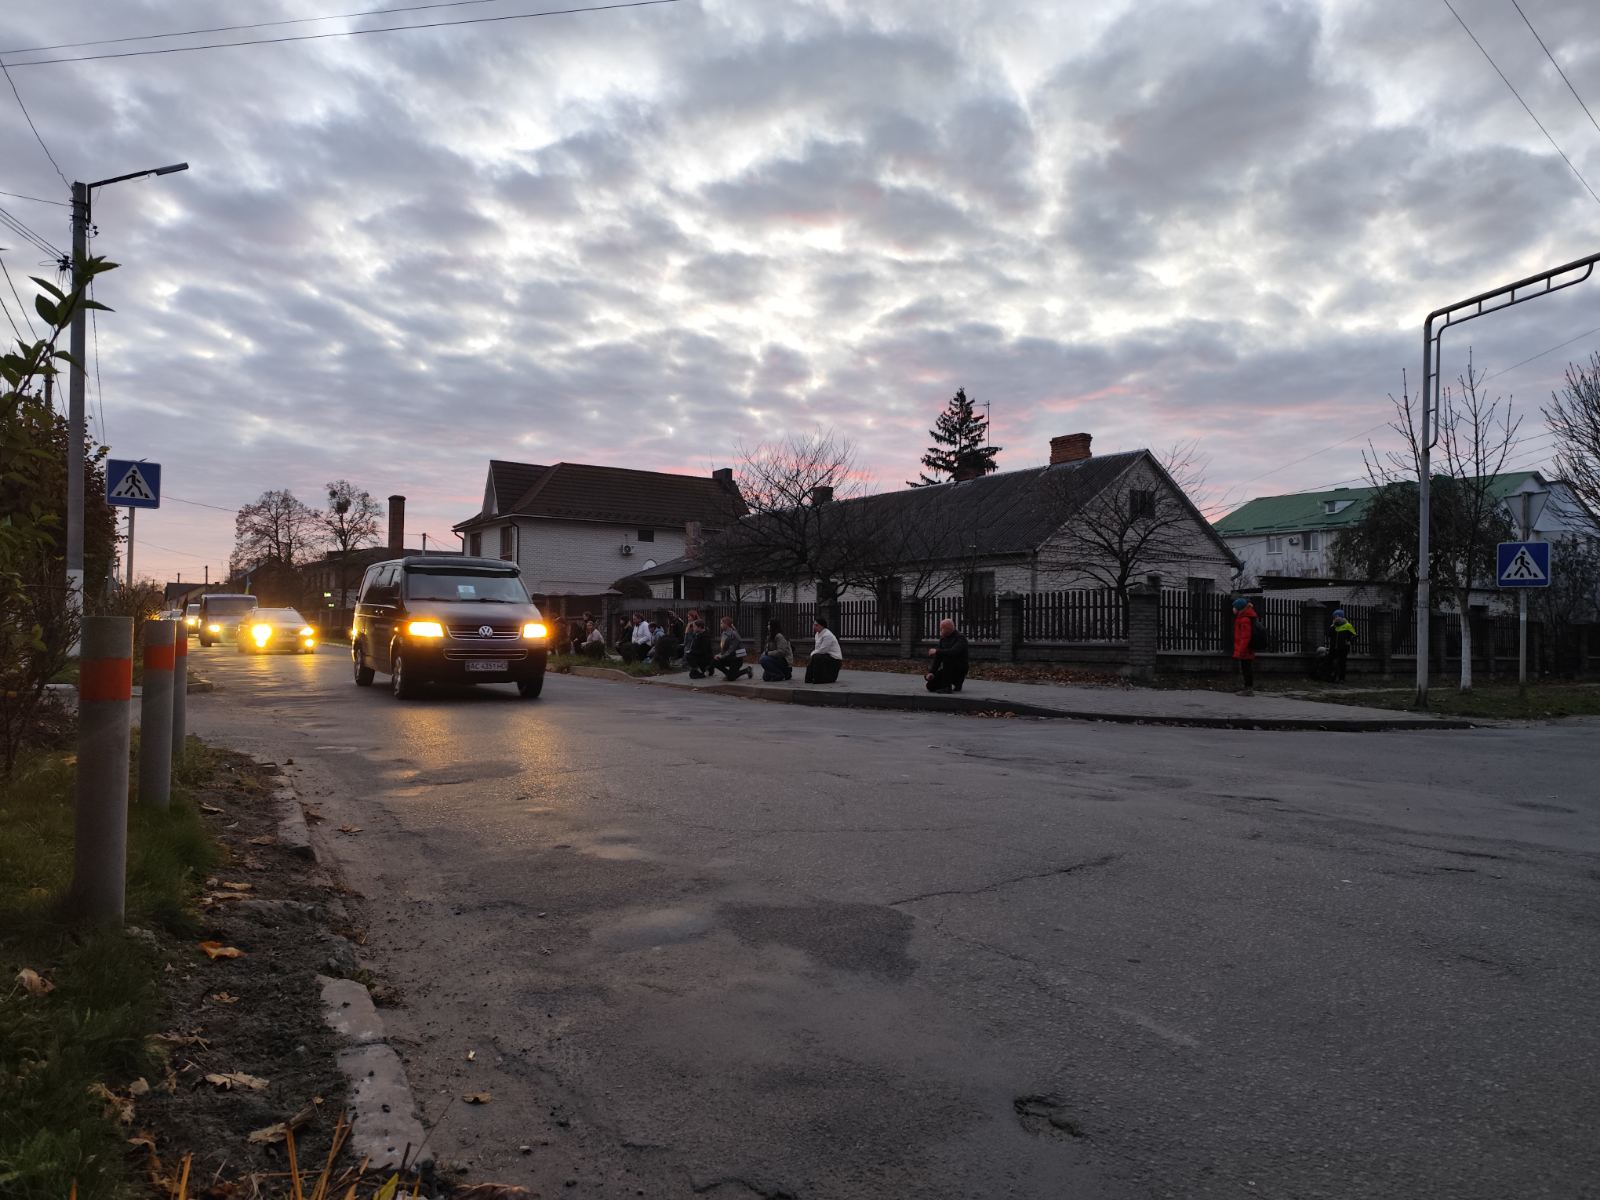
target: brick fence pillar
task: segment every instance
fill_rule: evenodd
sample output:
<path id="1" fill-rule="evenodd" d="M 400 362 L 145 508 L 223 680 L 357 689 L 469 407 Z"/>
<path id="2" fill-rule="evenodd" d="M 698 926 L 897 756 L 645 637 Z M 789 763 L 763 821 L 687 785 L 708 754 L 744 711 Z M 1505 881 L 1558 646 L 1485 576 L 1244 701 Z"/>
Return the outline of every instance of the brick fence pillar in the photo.
<path id="1" fill-rule="evenodd" d="M 924 615 L 924 604 L 921 598 L 904 598 L 900 601 L 899 616 L 899 656 L 904 659 L 910 659 L 916 657 L 921 638 Z"/>
<path id="2" fill-rule="evenodd" d="M 1385 607 L 1373 610 L 1372 627 L 1369 635 L 1371 639 L 1372 651 L 1377 660 L 1380 673 L 1384 678 L 1392 677 L 1392 650 L 1396 614 L 1392 609 Z"/>
<path id="3" fill-rule="evenodd" d="M 1000 660 L 1010 662 L 1017 660 L 1024 635 L 1024 599 L 1020 594 L 1008 592 L 998 596 L 999 645 L 998 654 Z"/>
<path id="4" fill-rule="evenodd" d="M 1151 683 L 1155 680 L 1159 616 L 1159 590 L 1143 584 L 1136 584 L 1129 587 L 1127 595 L 1128 617 L 1129 677 L 1138 682 Z"/>

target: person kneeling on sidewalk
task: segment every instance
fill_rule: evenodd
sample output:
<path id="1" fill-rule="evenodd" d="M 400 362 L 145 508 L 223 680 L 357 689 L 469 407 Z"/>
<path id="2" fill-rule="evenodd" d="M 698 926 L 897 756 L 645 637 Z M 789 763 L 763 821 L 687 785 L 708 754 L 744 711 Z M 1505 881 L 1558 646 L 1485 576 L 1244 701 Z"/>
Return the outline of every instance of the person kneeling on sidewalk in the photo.
<path id="1" fill-rule="evenodd" d="M 831 683 L 837 681 L 842 663 L 842 650 L 836 637 L 821 617 L 814 620 L 814 642 L 812 651 L 807 663 L 805 682 L 809 684 Z"/>
<path id="2" fill-rule="evenodd" d="M 782 631 L 781 621 L 774 620 L 769 623 L 767 643 L 759 662 L 763 669 L 763 682 L 787 681 L 792 679 L 793 669 L 793 654 L 791 645 Z"/>
<path id="3" fill-rule="evenodd" d="M 718 655 L 713 661 L 713 666 L 722 672 L 727 681 L 731 682 L 747 676 L 753 678 L 753 671 L 744 665 L 745 650 L 742 637 L 736 628 L 732 617 L 724 616 L 721 620 L 721 629 Z"/>
<path id="4" fill-rule="evenodd" d="M 940 637 L 937 646 L 929 650 L 929 655 L 932 660 L 931 669 L 925 676 L 927 690 L 936 693 L 948 693 L 960 691 L 967 674 L 969 665 L 969 647 L 966 637 L 957 631 L 953 620 L 943 619 L 939 626 Z"/>

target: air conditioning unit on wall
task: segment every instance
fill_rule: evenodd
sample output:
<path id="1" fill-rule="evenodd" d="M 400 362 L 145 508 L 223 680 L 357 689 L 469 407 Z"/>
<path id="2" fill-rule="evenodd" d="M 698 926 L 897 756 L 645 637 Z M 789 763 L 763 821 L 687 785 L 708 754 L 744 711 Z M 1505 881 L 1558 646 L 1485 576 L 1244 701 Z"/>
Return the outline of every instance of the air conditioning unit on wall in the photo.
<path id="1" fill-rule="evenodd" d="M 634 551 L 633 545 L 625 543 L 620 546 L 619 551 L 622 556 L 630 556 Z"/>
<path id="2" fill-rule="evenodd" d="M 1291 546 L 1299 546 L 1301 543 L 1301 538 L 1298 536 L 1289 536 L 1287 539 L 1287 544 Z"/>

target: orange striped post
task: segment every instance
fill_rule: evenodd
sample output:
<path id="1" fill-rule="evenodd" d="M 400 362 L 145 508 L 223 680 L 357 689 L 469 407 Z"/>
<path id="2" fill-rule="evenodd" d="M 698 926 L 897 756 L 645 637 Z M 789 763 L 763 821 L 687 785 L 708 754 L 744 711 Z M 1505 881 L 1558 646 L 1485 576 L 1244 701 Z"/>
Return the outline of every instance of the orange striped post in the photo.
<path id="1" fill-rule="evenodd" d="M 77 911 L 91 922 L 121 925 L 124 916 L 126 868 L 133 632 L 130 618 L 88 615 L 81 620 L 78 748 L 75 787 L 75 836 L 72 899 Z"/>
<path id="2" fill-rule="evenodd" d="M 177 623 L 170 620 L 148 620 L 143 625 L 143 669 L 138 801 L 164 811 L 170 805 L 173 714 L 173 690 Z"/>
<path id="3" fill-rule="evenodd" d="M 185 756 L 186 730 L 187 666 L 188 637 L 180 621 L 175 623 L 175 656 L 173 672 L 172 727 L 171 750 L 174 768 L 181 766 Z"/>

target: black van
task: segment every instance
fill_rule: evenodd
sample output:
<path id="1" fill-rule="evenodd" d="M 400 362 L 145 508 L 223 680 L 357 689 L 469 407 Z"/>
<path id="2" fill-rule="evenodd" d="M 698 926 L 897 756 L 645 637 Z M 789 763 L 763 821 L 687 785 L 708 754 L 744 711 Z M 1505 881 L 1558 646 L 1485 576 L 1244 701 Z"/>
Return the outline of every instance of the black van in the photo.
<path id="1" fill-rule="evenodd" d="M 223 640 L 234 640 L 239 622 L 259 603 L 255 595 L 214 593 L 202 596 L 197 613 L 197 633 L 201 646 L 209 647 Z"/>
<path id="2" fill-rule="evenodd" d="M 390 675 L 393 694 L 400 699 L 413 698 L 427 683 L 516 683 L 522 697 L 536 698 L 542 690 L 548 655 L 548 630 L 522 583 L 517 565 L 496 559 L 423 555 L 373 564 L 363 578 L 352 627 L 352 654 L 355 684 L 370 687 L 376 671 Z"/>

